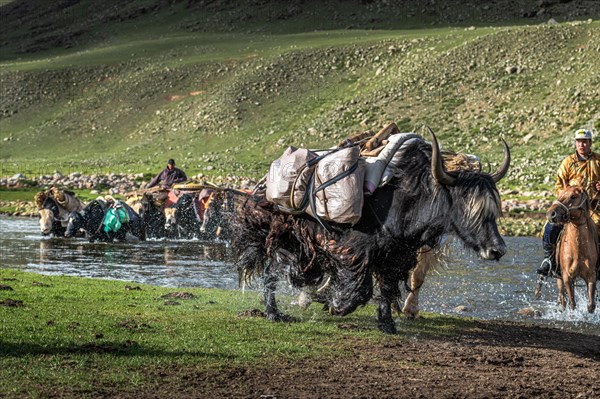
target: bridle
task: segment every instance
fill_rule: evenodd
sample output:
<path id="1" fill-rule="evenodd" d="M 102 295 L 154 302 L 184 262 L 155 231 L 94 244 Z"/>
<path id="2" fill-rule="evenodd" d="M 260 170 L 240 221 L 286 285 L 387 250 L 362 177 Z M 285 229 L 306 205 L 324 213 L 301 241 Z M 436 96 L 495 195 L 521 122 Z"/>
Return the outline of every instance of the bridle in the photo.
<path id="1" fill-rule="evenodd" d="M 582 191 L 582 194 L 580 203 L 574 206 L 570 207 L 568 207 L 563 203 L 557 200 L 556 200 L 551 204 L 557 206 L 565 210 L 567 220 L 571 220 L 571 212 L 577 210 L 586 210 L 586 206 L 585 205 L 588 199 L 588 194 L 584 191 Z"/>

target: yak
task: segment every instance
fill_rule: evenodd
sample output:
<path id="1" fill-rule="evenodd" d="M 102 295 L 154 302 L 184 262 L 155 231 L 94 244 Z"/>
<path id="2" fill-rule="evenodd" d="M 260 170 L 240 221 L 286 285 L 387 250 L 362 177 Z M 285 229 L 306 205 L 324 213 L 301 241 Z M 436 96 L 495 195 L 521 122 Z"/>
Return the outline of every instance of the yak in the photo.
<path id="1" fill-rule="evenodd" d="M 88 204 L 79 212 L 70 212 L 68 224 L 65 233 L 65 237 L 72 237 L 82 230 L 83 230 L 87 239 L 91 242 L 97 241 L 106 242 L 111 242 L 116 239 L 120 241 L 126 241 L 128 233 L 140 240 L 145 240 L 145 233 L 141 218 L 137 215 L 129 205 L 122 203 L 122 205 L 128 213 L 130 219 L 117 231 L 104 231 L 104 220 L 108 210 L 115 202 L 111 200 L 107 201 L 99 199 L 95 199 Z"/>
<path id="2" fill-rule="evenodd" d="M 504 139 L 504 160 L 496 172 L 490 173 L 479 170 L 446 171 L 435 133 L 430 130 L 432 141 L 416 140 L 401 149 L 400 160 L 391 182 L 365 198 L 361 219 L 354 225 L 331 224 L 325 227 L 307 214 L 291 214 L 282 212 L 261 193 L 249 198 L 239 212 L 234 227 L 233 245 L 241 282 L 249 282 L 255 277 L 262 276 L 266 319 L 273 321 L 285 321 L 291 319 L 278 310 L 275 294 L 278 279 L 285 276 L 292 286 L 299 288 L 320 285 L 327 277 L 331 292 L 329 307 L 330 313 L 341 316 L 349 314 L 372 299 L 375 284 L 379 287 L 377 315 L 378 328 L 385 333 L 393 334 L 397 331 L 392 315 L 392 308 L 401 297 L 401 282 L 407 283 L 410 272 L 416 265 L 420 249 L 424 247 L 439 248 L 444 235 L 453 234 L 482 258 L 488 260 L 499 260 L 506 252 L 506 245 L 498 230 L 496 220 L 501 214 L 501 203 L 496 183 L 506 175 L 510 164 L 510 150 Z"/>

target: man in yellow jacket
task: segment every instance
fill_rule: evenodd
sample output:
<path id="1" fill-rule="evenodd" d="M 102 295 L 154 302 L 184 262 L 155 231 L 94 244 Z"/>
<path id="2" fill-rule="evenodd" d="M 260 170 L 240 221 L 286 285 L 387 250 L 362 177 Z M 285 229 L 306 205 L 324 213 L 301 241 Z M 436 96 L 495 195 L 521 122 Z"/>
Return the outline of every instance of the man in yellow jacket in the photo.
<path id="1" fill-rule="evenodd" d="M 575 153 L 568 156 L 563 160 L 558 170 L 555 188 L 557 195 L 567 186 L 578 185 L 582 186 L 586 190 L 591 202 L 591 217 L 600 232 L 600 154 L 592 152 L 592 134 L 590 130 L 584 129 L 578 129 L 575 133 Z M 557 224 L 547 223 L 544 230 L 543 241 L 544 259 L 537 273 L 546 276 L 551 272 L 557 272 L 557 267 L 554 255 L 554 251 L 558 236 L 562 228 L 562 224 Z"/>

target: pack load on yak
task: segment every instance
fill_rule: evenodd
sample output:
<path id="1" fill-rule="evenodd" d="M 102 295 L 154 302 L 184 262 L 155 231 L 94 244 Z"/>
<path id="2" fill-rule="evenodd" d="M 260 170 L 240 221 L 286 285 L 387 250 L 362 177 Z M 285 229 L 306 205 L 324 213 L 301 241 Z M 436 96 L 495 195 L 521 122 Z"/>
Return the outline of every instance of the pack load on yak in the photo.
<path id="1" fill-rule="evenodd" d="M 250 283 L 256 276 L 262 279 L 266 319 L 273 321 L 288 321 L 290 317 L 279 310 L 275 294 L 279 283 L 283 279 L 293 287 L 316 292 L 332 314 L 342 316 L 349 314 L 375 297 L 378 303 L 377 312 L 378 329 L 389 334 L 396 331 L 391 309 L 400 302 L 402 281 L 406 284 L 411 278 L 411 294 L 417 295 L 424 275 L 414 281 L 410 274 L 423 264 L 425 270 L 434 257 L 422 256 L 442 249 L 443 237 L 453 234 L 483 259 L 498 260 L 505 254 L 507 249 L 496 222 L 501 213 L 501 200 L 496 184 L 507 174 L 510 164 L 510 149 L 504 140 L 504 159 L 495 173 L 483 172 L 477 157 L 441 151 L 435 134 L 429 129 L 431 141 L 408 135 L 395 153 L 398 163 L 393 155 L 387 164 L 395 169 L 389 182 L 378 188 L 386 170 L 378 166 L 381 178 L 370 181 L 377 189 L 365 196 L 363 189 L 366 179 L 360 182 L 360 197 L 352 201 L 363 202 L 362 217 L 354 224 L 340 224 L 310 217 L 306 214 L 287 213 L 274 201 L 268 200 L 262 186 L 258 186 L 239 210 L 233 233 L 233 246 L 242 283 Z M 379 163 L 365 160 L 366 156 L 379 157 L 388 145 L 396 147 L 401 140 L 391 136 L 395 129 L 391 124 L 388 136 L 368 135 L 343 143 L 341 148 L 357 148 L 364 152 L 356 164 L 362 163 L 364 176 L 370 173 L 366 165 Z M 292 175 L 281 185 L 291 187 L 287 198 L 294 198 L 298 180 L 310 168 L 317 169 L 312 163 L 320 156 L 317 152 L 315 157 L 308 155 L 310 162 L 298 170 L 291 164 L 280 163 L 271 173 L 271 180 L 266 182 L 271 190 L 279 175 Z M 418 301 L 411 301 L 406 312 L 414 317 L 418 309 Z M 309 195 L 313 197 L 317 186 L 313 175 L 311 184 L 307 184 Z M 340 182 L 354 171 L 336 181 Z M 364 148 L 369 141 L 372 148 Z"/>
<path id="2" fill-rule="evenodd" d="M 335 147 L 327 150 L 311 150 L 298 148 L 291 146 L 286 149 L 280 158 L 272 162 L 265 184 L 266 199 L 274 203 L 280 211 L 293 214 L 308 213 L 326 228 L 328 222 L 354 225 L 361 219 L 364 200 L 364 195 L 371 195 L 377 188 L 385 186 L 393 177 L 400 162 L 401 148 L 424 139 L 419 135 L 411 132 L 400 133 L 396 123 L 389 123 L 377 133 L 369 131 L 350 137 Z M 460 161 L 472 168 L 480 168 L 479 160 L 474 156 L 462 154 Z M 457 154 L 452 154 L 455 163 Z"/>
<path id="3" fill-rule="evenodd" d="M 106 212 L 103 221 L 103 230 L 107 233 L 112 232 L 117 233 L 123 225 L 129 222 L 132 217 L 128 211 L 129 208 L 126 208 L 123 202 L 119 200 L 115 200 Z"/>
<path id="4" fill-rule="evenodd" d="M 67 225 L 70 212 L 79 211 L 84 208 L 84 204 L 80 199 L 76 197 L 75 193 L 67 190 L 61 190 L 55 187 L 51 187 L 50 189 L 36 193 L 34 200 L 37 207 L 40 218 L 40 229 L 43 235 L 52 234 L 56 236 L 63 236 Z"/>

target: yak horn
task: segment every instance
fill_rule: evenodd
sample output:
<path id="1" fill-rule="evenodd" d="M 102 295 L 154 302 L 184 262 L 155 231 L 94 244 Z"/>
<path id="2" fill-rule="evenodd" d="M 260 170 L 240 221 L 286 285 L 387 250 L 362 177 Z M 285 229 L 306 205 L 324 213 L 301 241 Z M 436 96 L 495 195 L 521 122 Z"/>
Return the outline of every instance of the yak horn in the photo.
<path id="1" fill-rule="evenodd" d="M 443 167 L 442 160 L 438 143 L 437 139 L 433 131 L 428 126 L 428 129 L 432 137 L 432 148 L 431 167 L 433 178 L 440 184 L 446 186 L 456 186 L 456 178 L 452 176 L 445 172 Z"/>
<path id="2" fill-rule="evenodd" d="M 502 140 L 504 147 L 504 159 L 502 164 L 497 171 L 493 174 L 491 176 L 494 182 L 496 183 L 504 177 L 508 171 L 511 159 L 509 147 L 504 139 L 502 139 Z"/>

